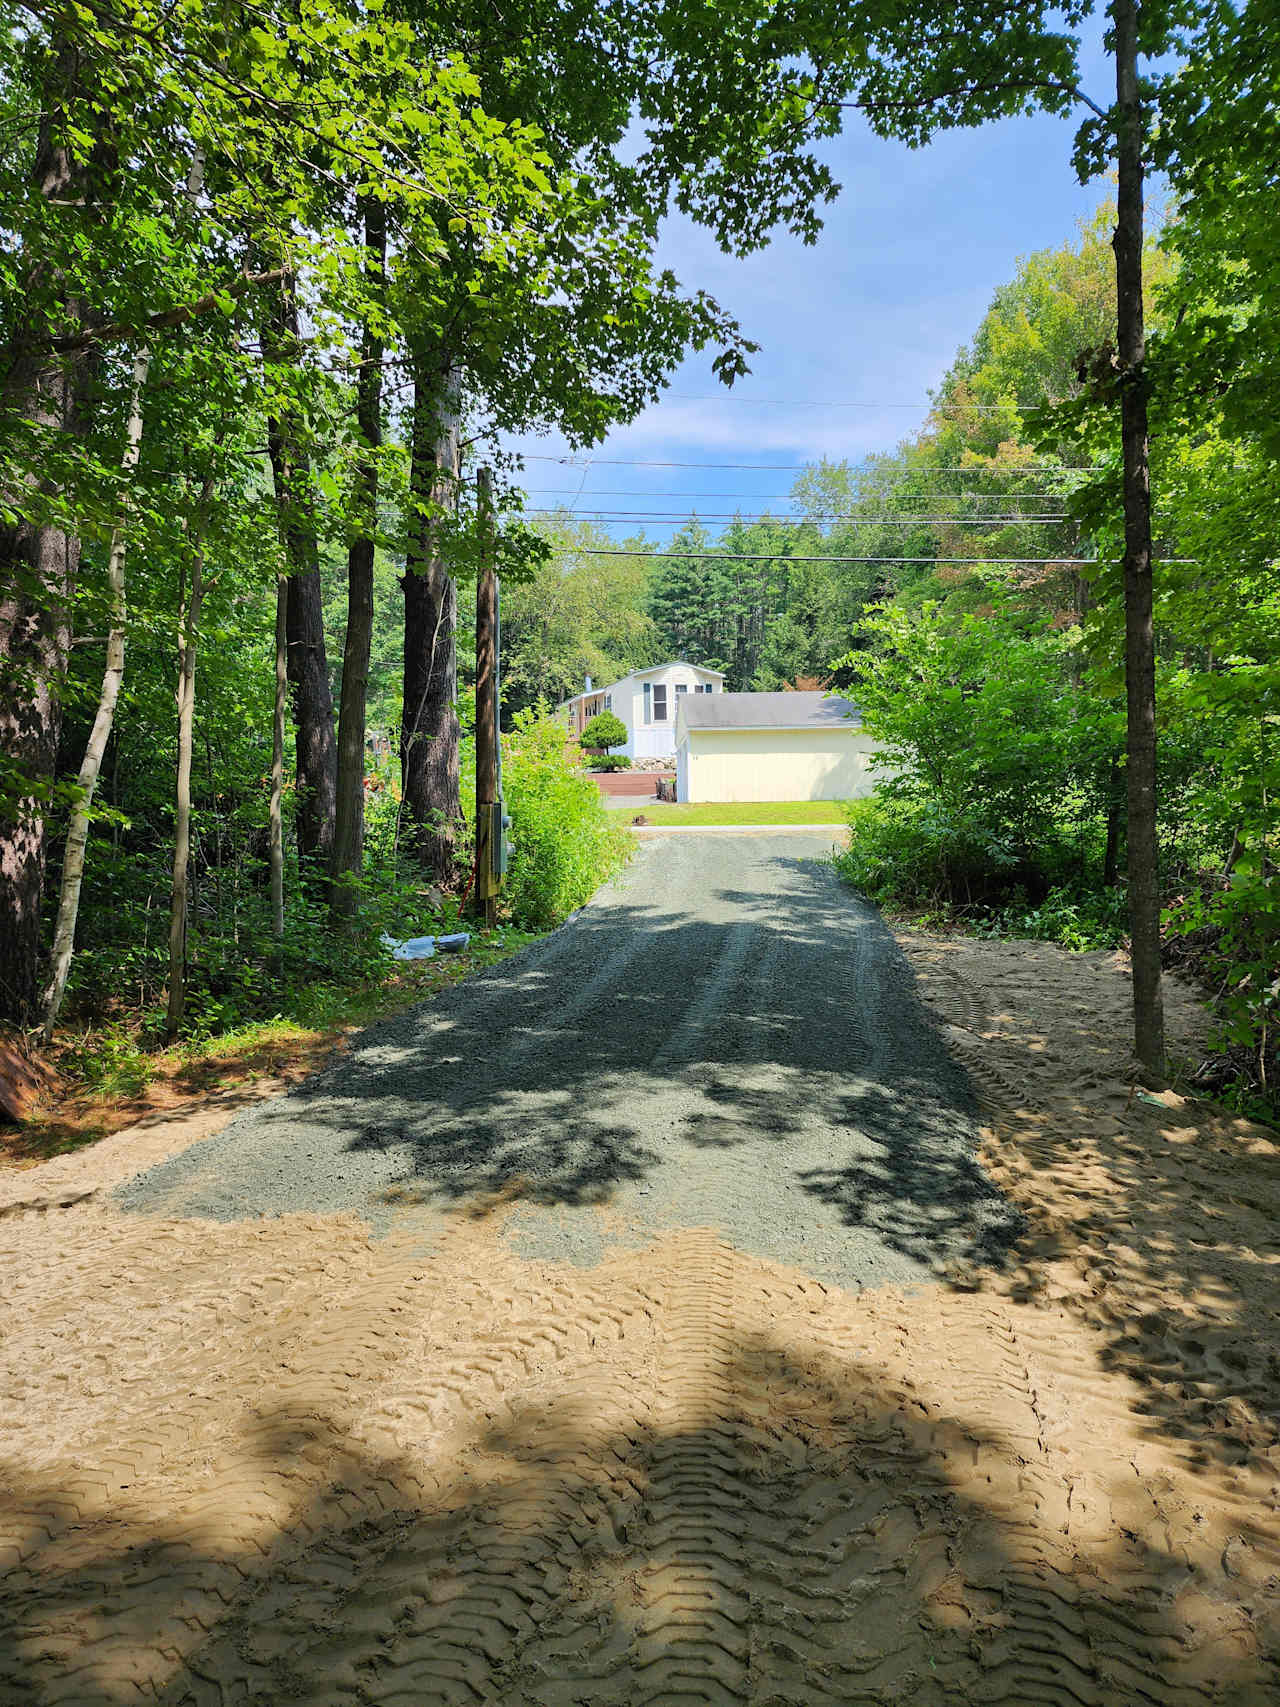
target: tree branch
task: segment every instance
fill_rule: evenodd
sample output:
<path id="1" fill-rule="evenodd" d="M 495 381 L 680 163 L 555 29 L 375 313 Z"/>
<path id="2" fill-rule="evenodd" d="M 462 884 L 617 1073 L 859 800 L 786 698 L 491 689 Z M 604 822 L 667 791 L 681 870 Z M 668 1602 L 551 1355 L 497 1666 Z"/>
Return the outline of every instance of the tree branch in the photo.
<path id="1" fill-rule="evenodd" d="M 1029 79 L 969 84 L 912 99 L 817 103 L 842 109 L 869 112 L 885 110 L 904 110 L 933 105 L 955 97 L 1015 90 L 1045 89 L 1067 94 L 1088 108 L 1100 118 L 1106 119 L 1107 112 L 1100 107 L 1077 86 L 1048 79 Z"/>
<path id="2" fill-rule="evenodd" d="M 238 298 L 255 287 L 278 282 L 289 276 L 291 268 L 279 267 L 265 272 L 242 275 L 215 292 L 211 292 L 191 303 L 176 306 L 148 316 L 139 323 L 117 322 L 86 329 L 78 333 L 56 336 L 47 340 L 47 347 L 58 353 L 74 353 L 98 344 L 142 337 L 148 333 L 182 325 L 217 308 L 224 297 Z"/>

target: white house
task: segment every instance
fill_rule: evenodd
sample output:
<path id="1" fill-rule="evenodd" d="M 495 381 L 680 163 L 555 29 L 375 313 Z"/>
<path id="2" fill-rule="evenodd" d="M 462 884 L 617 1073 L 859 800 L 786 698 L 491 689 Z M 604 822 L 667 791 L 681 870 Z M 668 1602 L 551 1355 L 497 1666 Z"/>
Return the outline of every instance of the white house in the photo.
<path id="1" fill-rule="evenodd" d="M 877 744 L 863 732 L 857 708 L 849 701 L 820 692 L 722 693 L 709 699 L 685 697 L 680 703 L 676 731 L 676 800 L 683 802 L 830 800 L 870 795 L 875 781 L 869 763 Z"/>
<path id="2" fill-rule="evenodd" d="M 584 691 L 557 707 L 574 736 L 579 734 L 592 717 L 602 711 L 611 711 L 628 728 L 627 744 L 619 750 L 631 758 L 667 758 L 675 753 L 677 712 L 687 699 L 723 694 L 724 673 L 681 660 L 633 672 L 606 687 L 594 690 L 589 677 Z"/>

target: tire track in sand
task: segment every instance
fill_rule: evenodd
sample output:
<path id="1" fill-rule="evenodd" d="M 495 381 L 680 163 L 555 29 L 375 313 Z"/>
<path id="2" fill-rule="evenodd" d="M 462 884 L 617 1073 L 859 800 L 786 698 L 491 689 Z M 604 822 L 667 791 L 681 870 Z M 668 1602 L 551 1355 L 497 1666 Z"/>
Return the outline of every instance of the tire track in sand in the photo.
<path id="1" fill-rule="evenodd" d="M 744 1573 L 742 1526 L 751 1491 L 740 1480 L 731 1375 L 736 1349 L 732 1250 L 712 1231 L 695 1230 L 681 1235 L 671 1252 L 673 1267 L 655 1439 L 648 1449 L 646 1564 L 639 1579 L 645 1607 L 637 1629 L 634 1664 L 638 1687 L 635 1703 L 695 1703 L 726 1707 L 749 1699 L 750 1613 Z"/>

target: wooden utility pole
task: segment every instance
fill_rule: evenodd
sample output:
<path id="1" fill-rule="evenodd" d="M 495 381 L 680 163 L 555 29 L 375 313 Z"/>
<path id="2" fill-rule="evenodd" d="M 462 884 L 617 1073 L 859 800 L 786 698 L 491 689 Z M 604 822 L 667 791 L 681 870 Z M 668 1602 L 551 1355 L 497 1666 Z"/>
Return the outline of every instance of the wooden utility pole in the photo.
<path id="1" fill-rule="evenodd" d="M 494 925 L 502 865 L 503 812 L 501 789 L 499 714 L 499 589 L 494 564 L 492 525 L 492 476 L 488 466 L 477 470 L 477 507 L 482 557 L 477 578 L 476 619 L 476 710 L 475 737 L 476 765 L 476 867 L 474 891 L 476 909 L 487 926 Z"/>

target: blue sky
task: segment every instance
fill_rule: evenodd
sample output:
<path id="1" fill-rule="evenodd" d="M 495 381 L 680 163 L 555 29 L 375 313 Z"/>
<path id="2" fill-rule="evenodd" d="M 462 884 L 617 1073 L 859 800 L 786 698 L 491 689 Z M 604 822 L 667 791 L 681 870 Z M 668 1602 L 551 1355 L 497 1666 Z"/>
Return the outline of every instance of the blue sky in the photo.
<path id="1" fill-rule="evenodd" d="M 759 254 L 740 260 L 721 254 L 708 234 L 680 219 L 669 223 L 660 256 L 686 286 L 711 291 L 761 346 L 749 375 L 726 393 L 710 373 L 711 351 L 684 363 L 661 402 L 568 466 L 542 458 L 568 455 L 561 440 L 522 440 L 529 509 L 564 503 L 587 515 L 597 508 L 716 512 L 784 508 L 795 466 L 822 456 L 854 460 L 893 447 L 921 424 L 928 395 L 976 327 L 996 287 L 1011 278 L 1020 256 L 1067 241 L 1108 192 L 1106 182 L 1080 187 L 1069 163 L 1076 120 L 1036 116 L 948 134 L 921 151 L 877 140 L 855 115 L 825 154 L 843 188 L 814 247 L 784 235 Z M 1099 49 L 1086 53 L 1084 87 L 1103 106 L 1110 100 L 1109 68 Z M 746 468 L 653 468 L 610 465 L 617 460 L 750 465 Z M 651 538 L 668 538 L 669 527 L 650 526 Z"/>

